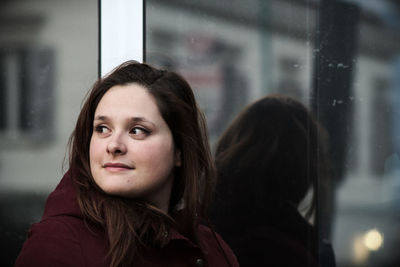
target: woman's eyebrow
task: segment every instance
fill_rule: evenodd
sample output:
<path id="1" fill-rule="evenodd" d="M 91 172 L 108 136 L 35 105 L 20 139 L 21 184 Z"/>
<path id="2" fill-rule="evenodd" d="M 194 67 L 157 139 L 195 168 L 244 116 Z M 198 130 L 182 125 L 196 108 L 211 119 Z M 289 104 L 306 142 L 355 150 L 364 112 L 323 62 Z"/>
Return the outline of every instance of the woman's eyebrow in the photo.
<path id="1" fill-rule="evenodd" d="M 128 120 L 134 123 L 148 123 L 153 125 L 154 127 L 155 123 L 152 122 L 143 117 L 132 117 L 128 119 Z M 106 121 L 110 118 L 104 115 L 99 115 L 94 118 L 94 121 Z"/>
<path id="2" fill-rule="evenodd" d="M 95 122 L 97 120 L 104 121 L 108 119 L 108 117 L 103 115 L 99 115 L 95 117 L 94 120 Z"/>
<path id="3" fill-rule="evenodd" d="M 129 119 L 134 123 L 142 123 L 140 122 L 148 123 L 154 125 L 155 125 L 154 123 L 150 121 L 143 117 L 133 117 Z"/>
<path id="4" fill-rule="evenodd" d="M 143 117 L 133 117 L 129 119 L 133 122 L 148 122 L 148 120 L 147 120 Z"/>

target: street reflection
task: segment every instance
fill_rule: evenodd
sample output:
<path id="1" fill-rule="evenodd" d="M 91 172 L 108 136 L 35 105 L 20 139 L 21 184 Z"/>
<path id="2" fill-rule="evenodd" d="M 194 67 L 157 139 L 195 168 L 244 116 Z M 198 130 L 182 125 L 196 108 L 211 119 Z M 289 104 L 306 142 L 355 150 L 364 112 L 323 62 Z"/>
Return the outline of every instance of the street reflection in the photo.
<path id="1" fill-rule="evenodd" d="M 193 87 L 209 120 L 211 138 L 215 144 L 232 119 L 248 104 L 269 94 L 276 93 L 288 95 L 308 106 L 328 131 L 329 149 L 332 160 L 332 179 L 320 182 L 317 194 L 320 214 L 320 238 L 329 238 L 332 242 L 338 266 L 399 266 L 400 259 L 396 250 L 400 244 L 399 234 L 400 222 L 397 215 L 400 207 L 400 119 L 400 3 L 391 0 L 375 1 L 348 0 L 338 1 L 259 0 L 247 1 L 232 1 L 148 0 L 146 8 L 146 55 L 150 63 L 174 68 L 186 76 Z M 378 229 L 383 242 L 377 250 L 369 250 L 379 243 L 379 235 L 373 234 L 365 235 L 370 229 Z"/>

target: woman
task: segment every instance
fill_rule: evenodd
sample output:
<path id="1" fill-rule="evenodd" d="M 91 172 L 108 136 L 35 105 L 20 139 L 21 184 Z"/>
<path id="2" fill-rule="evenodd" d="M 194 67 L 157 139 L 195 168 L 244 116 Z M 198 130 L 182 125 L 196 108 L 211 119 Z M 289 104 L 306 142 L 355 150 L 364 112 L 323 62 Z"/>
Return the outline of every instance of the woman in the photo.
<path id="1" fill-rule="evenodd" d="M 333 252 L 329 246 L 322 245 L 323 255 L 318 255 L 318 234 L 316 228 L 307 221 L 315 214 L 317 183 L 326 177 L 327 169 L 323 145 L 317 123 L 303 105 L 291 98 L 279 95 L 272 95 L 261 99 L 245 108 L 232 123 L 220 139 L 216 151 L 216 161 L 218 180 L 215 211 L 214 216 L 217 228 L 236 254 L 241 266 L 317 266 L 319 261 L 318 257 L 322 257 L 330 263 L 334 263 Z M 308 192 L 314 193 L 304 217 L 297 210 Z"/>
<path id="2" fill-rule="evenodd" d="M 156 69 L 148 65 L 130 61 L 121 65 L 110 74 L 95 83 L 81 111 L 74 131 L 70 140 L 70 168 L 48 199 L 42 220 L 30 229 L 29 236 L 16 262 L 17 266 L 237 266 L 236 258 L 224 241 L 209 228 L 200 224 L 200 220 L 205 219 L 214 185 L 214 171 L 209 149 L 204 118 L 197 106 L 191 88 L 183 78 L 172 72 Z"/>

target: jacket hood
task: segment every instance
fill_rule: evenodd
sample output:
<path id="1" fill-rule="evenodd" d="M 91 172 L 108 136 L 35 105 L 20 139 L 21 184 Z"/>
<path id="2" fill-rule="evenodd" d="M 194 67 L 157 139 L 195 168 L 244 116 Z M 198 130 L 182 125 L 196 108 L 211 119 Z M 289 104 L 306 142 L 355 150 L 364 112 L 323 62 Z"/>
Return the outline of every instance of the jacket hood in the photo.
<path id="1" fill-rule="evenodd" d="M 42 219 L 45 219 L 56 216 L 71 216 L 75 217 L 82 218 L 82 214 L 77 200 L 77 189 L 74 183 L 71 175 L 71 171 L 68 171 L 63 177 L 53 192 L 49 196 L 46 201 L 44 213 Z"/>

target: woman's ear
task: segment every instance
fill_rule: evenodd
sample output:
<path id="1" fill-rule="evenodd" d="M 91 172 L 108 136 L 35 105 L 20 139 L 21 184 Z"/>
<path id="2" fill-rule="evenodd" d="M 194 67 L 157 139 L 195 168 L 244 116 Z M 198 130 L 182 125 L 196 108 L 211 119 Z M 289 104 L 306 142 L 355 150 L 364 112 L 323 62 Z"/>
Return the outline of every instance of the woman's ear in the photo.
<path id="1" fill-rule="evenodd" d="M 181 152 L 178 148 L 175 153 L 175 165 L 176 167 L 180 167 L 182 164 L 181 156 Z"/>

